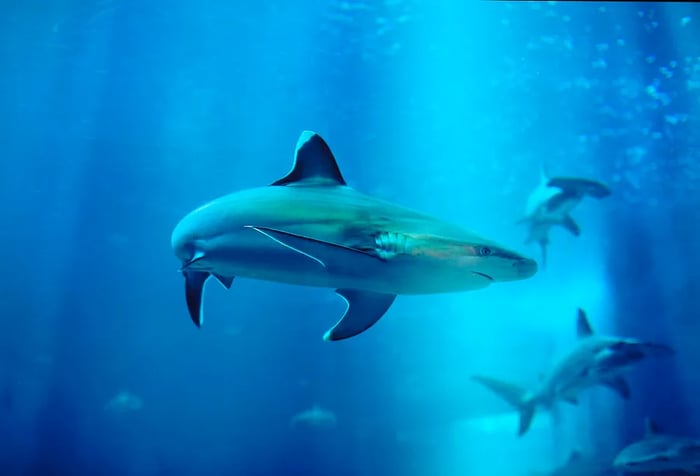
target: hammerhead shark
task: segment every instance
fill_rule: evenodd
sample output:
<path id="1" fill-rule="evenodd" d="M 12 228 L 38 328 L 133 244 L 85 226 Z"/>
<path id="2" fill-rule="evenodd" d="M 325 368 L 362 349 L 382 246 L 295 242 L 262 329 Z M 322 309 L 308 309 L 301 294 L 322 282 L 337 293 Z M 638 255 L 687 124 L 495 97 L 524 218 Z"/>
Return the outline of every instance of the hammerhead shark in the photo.
<path id="1" fill-rule="evenodd" d="M 700 474 L 700 440 L 664 434 L 653 421 L 647 418 L 645 422 L 645 434 L 644 438 L 625 447 L 616 457 L 613 464 L 614 468 L 620 472 L 647 472 L 653 474 L 671 471 L 681 471 L 695 475 Z"/>
<path id="2" fill-rule="evenodd" d="M 525 223 L 530 226 L 526 243 L 536 242 L 540 245 L 542 254 L 542 265 L 546 267 L 547 255 L 547 247 L 549 243 L 549 230 L 556 225 L 563 227 L 575 236 L 579 236 L 581 232 L 580 227 L 573 218 L 570 213 L 586 196 L 601 199 L 610 195 L 612 191 L 604 184 L 593 180 L 581 178 L 559 177 L 549 178 L 545 172 L 541 169 L 539 186 L 529 196 L 526 206 L 525 217 L 518 222 Z"/>
<path id="3" fill-rule="evenodd" d="M 550 408 L 557 402 L 562 400 L 577 405 L 579 394 L 584 390 L 598 386 L 608 387 L 625 399 L 629 399 L 631 395 L 629 385 L 622 374 L 645 358 L 671 355 L 675 352 L 666 345 L 633 339 L 593 334 L 593 330 L 584 311 L 579 308 L 577 322 L 578 343 L 543 379 L 538 388 L 533 391 L 528 391 L 518 386 L 489 377 L 473 376 L 474 380 L 494 392 L 520 412 L 519 436 L 525 434 L 529 428 L 537 406 Z"/>
<path id="4" fill-rule="evenodd" d="M 172 248 L 182 263 L 181 271 L 184 276 L 186 300 L 191 319 L 199 327 L 202 323 L 202 296 L 205 282 L 211 275 L 228 289 L 236 276 L 300 285 L 333 288 L 348 304 L 345 314 L 324 336 L 324 340 L 338 340 L 354 336 L 374 325 L 389 308 L 398 294 L 424 294 L 461 291 L 483 288 L 496 281 L 522 280 L 533 276 L 538 268 L 535 261 L 441 220 L 363 194 L 348 186 L 328 145 L 316 132 L 304 131 L 298 140 L 293 166 L 289 173 L 269 186 L 244 190 L 221 197 L 189 213 L 177 225 L 172 234 Z"/>

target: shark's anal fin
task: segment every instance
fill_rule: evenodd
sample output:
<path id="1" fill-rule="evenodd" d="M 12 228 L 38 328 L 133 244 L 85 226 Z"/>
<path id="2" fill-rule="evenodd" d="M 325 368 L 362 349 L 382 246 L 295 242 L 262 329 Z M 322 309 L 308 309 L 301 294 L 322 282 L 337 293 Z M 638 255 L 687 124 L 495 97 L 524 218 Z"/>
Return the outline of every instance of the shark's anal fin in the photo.
<path id="1" fill-rule="evenodd" d="M 564 218 L 561 224 L 567 230 L 575 236 L 580 236 L 581 231 L 579 226 L 570 215 L 567 214 Z"/>
<path id="2" fill-rule="evenodd" d="M 337 289 L 335 292 L 346 300 L 348 306 L 345 313 L 337 323 L 329 330 L 325 334 L 323 338 L 327 341 L 335 341 L 352 337 L 364 331 L 376 323 L 385 313 L 389 308 L 395 299 L 396 295 L 361 290 L 347 289 Z"/>
<path id="3" fill-rule="evenodd" d="M 284 177 L 273 183 L 274 186 L 289 185 L 322 186 L 347 185 L 328 145 L 320 135 L 311 131 L 303 131 L 298 140 L 296 148 L 294 163 L 291 171 Z"/>
<path id="4" fill-rule="evenodd" d="M 611 389 L 620 395 L 623 399 L 628 400 L 631 395 L 631 391 L 629 385 L 623 377 L 619 376 L 615 378 L 604 382 L 602 384 Z"/>
<path id="5" fill-rule="evenodd" d="M 192 320 L 197 327 L 201 327 L 203 321 L 202 306 L 202 298 L 204 285 L 210 274 L 207 272 L 187 270 L 186 269 L 182 271 L 185 278 L 185 287 L 186 301 L 189 313 Z"/>
<path id="6" fill-rule="evenodd" d="M 285 247 L 291 250 L 301 254 L 317 262 L 323 267 L 327 267 L 328 263 L 335 258 L 346 258 L 355 261 L 358 267 L 363 266 L 363 262 L 368 264 L 376 262 L 382 258 L 361 250 L 325 241 L 280 230 L 266 227 L 256 226 L 246 226 L 264 235 Z"/>
<path id="7" fill-rule="evenodd" d="M 594 332 L 590 323 L 584 310 L 578 307 L 577 322 L 577 337 L 580 339 L 588 337 L 594 334 Z"/>

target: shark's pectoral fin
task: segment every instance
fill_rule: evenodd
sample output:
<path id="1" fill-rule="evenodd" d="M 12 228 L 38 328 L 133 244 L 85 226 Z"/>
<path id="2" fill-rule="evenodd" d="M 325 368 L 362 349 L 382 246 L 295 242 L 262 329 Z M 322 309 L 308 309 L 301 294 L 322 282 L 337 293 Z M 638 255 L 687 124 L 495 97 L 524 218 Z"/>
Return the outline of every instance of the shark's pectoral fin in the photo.
<path id="1" fill-rule="evenodd" d="M 579 225 L 577 224 L 571 216 L 567 214 L 562 221 L 561 225 L 575 236 L 579 236 L 581 232 Z"/>
<path id="2" fill-rule="evenodd" d="M 187 306 L 191 318 L 197 327 L 200 327 L 203 321 L 202 308 L 202 298 L 204 285 L 210 274 L 208 272 L 185 270 L 184 269 L 183 274 L 185 278 L 185 289 Z"/>
<path id="3" fill-rule="evenodd" d="M 385 313 L 389 308 L 395 299 L 396 295 L 361 290 L 347 289 L 339 289 L 335 291 L 346 300 L 348 306 L 345 313 L 342 317 L 324 336 L 324 340 L 329 341 L 333 341 L 345 339 L 356 335 L 364 331 L 376 323 Z"/>
<path id="4" fill-rule="evenodd" d="M 615 378 L 604 382 L 602 384 L 611 389 L 620 395 L 623 399 L 628 400 L 631 395 L 631 391 L 629 385 L 626 380 L 622 377 L 619 376 Z"/>
<path id="5" fill-rule="evenodd" d="M 219 282 L 223 286 L 227 289 L 230 289 L 234 278 L 233 276 L 224 276 L 217 274 L 213 274 L 213 275 Z"/>
<path id="6" fill-rule="evenodd" d="M 328 258 L 353 260 L 360 268 L 364 262 L 369 264 L 369 259 L 373 263 L 382 258 L 365 251 L 318 239 L 267 227 L 253 226 L 246 226 L 264 235 L 285 247 L 291 250 L 301 254 L 319 263 L 321 266 L 326 267 L 327 263 L 334 260 Z"/>

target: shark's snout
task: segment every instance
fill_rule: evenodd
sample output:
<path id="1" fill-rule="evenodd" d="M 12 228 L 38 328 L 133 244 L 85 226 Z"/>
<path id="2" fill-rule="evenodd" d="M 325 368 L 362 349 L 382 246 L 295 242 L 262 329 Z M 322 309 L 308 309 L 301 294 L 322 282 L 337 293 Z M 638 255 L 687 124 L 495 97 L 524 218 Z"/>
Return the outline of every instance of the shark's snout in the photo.
<path id="1" fill-rule="evenodd" d="M 538 265 L 534 260 L 527 258 L 522 258 L 517 260 L 511 265 L 515 268 L 518 278 L 524 279 L 532 276 L 536 273 L 538 269 Z"/>

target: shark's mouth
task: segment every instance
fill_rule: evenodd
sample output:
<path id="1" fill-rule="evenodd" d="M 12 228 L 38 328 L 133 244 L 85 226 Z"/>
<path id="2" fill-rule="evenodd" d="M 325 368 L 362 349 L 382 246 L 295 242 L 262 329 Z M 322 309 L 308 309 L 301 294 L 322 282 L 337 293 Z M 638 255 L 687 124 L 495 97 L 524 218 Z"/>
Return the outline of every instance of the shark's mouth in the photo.
<path id="1" fill-rule="evenodd" d="M 491 281 L 494 281 L 493 277 L 490 276 L 484 273 L 479 272 L 475 271 L 472 271 L 472 273 L 476 275 L 481 276 Z"/>

